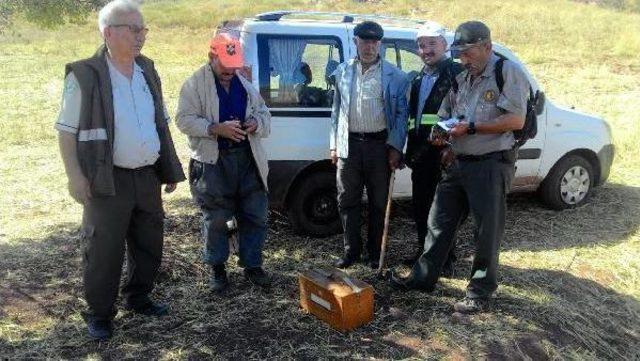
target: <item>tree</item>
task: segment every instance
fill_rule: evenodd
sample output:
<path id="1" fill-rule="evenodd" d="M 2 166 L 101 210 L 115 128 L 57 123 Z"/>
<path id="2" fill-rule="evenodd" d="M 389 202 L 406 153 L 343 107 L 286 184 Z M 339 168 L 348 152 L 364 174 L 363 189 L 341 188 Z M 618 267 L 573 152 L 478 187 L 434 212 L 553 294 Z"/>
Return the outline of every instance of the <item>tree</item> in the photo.
<path id="1" fill-rule="evenodd" d="M 17 15 L 22 15 L 28 21 L 33 22 L 46 28 L 53 28 L 68 23 L 81 23 L 85 21 L 88 13 L 99 8 L 105 4 L 109 0 L 0 0 L 0 31 L 10 25 L 13 18 Z"/>

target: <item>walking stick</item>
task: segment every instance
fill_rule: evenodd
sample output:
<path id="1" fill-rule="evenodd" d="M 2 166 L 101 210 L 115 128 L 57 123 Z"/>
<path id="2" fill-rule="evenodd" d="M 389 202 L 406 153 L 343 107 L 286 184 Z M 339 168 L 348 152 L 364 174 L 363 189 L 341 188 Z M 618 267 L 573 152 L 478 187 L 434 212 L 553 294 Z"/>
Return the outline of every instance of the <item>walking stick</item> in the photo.
<path id="1" fill-rule="evenodd" d="M 395 177 L 395 168 L 391 173 L 389 185 L 388 196 L 386 207 L 383 233 L 382 238 L 381 249 L 377 274 L 379 277 L 382 276 L 386 251 L 386 246 L 388 238 L 388 231 L 392 200 L 393 192 Z"/>

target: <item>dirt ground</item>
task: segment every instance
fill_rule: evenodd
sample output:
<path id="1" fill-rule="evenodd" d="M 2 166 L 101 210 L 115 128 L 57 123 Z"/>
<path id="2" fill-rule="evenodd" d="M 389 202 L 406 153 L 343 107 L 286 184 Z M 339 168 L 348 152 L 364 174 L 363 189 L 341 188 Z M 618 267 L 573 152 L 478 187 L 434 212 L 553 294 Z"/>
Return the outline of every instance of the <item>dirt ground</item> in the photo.
<path id="1" fill-rule="evenodd" d="M 580 254 L 566 251 L 578 247 L 616 244 L 638 229 L 640 218 L 636 211 L 640 190 L 630 187 L 608 185 L 598 190 L 590 203 L 578 209 L 561 212 L 548 211 L 530 194 L 510 197 L 504 253 L 516 253 L 521 257 L 535 256 L 538 251 L 558 252 L 562 265 L 545 268 L 520 268 L 514 255 L 501 263 L 499 291 L 490 311 L 466 318 L 451 317 L 452 302 L 463 296 L 473 248 L 471 223 L 467 222 L 459 236 L 456 275 L 450 279 L 444 279 L 433 294 L 415 292 L 401 293 L 393 291 L 365 265 L 359 265 L 349 272 L 355 277 L 371 283 L 376 290 L 375 317 L 373 323 L 342 335 L 300 309 L 297 278 L 301 270 L 331 264 L 341 252 L 341 235 L 325 238 L 308 238 L 293 234 L 285 218 L 278 212 L 271 212 L 269 234 L 265 252 L 265 267 L 272 275 L 275 284 L 269 292 L 254 288 L 244 280 L 233 256 L 230 262 L 232 288 L 224 295 L 214 295 L 206 288 L 209 271 L 200 260 L 199 215 L 189 199 L 183 199 L 167 204 L 165 255 L 154 298 L 171 304 L 171 315 L 159 319 L 147 318 L 121 311 L 115 321 L 116 334 L 109 342 L 97 343 L 88 340 L 80 312 L 83 307 L 81 280 L 81 241 L 76 232 L 58 232 L 43 240 L 25 240 L 13 245 L 0 245 L 0 325 L 5 336 L 0 339 L 0 357 L 16 358 L 195 359 L 492 359 L 500 360 L 591 359 L 639 359 L 640 304 L 636 298 L 615 292 L 606 286 L 616 274 L 587 268 L 580 262 Z M 413 252 L 415 233 L 410 218 L 408 201 L 394 202 L 389 260 L 392 266 Z"/>

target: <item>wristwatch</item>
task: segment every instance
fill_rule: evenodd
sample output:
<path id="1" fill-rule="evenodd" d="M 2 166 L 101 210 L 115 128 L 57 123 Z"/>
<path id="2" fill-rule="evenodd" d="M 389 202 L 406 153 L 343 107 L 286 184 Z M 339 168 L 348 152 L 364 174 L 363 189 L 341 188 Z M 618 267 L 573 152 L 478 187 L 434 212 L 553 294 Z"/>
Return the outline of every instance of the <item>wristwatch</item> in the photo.
<path id="1" fill-rule="evenodd" d="M 471 135 L 476 134 L 475 122 L 469 122 L 468 125 L 467 134 Z"/>

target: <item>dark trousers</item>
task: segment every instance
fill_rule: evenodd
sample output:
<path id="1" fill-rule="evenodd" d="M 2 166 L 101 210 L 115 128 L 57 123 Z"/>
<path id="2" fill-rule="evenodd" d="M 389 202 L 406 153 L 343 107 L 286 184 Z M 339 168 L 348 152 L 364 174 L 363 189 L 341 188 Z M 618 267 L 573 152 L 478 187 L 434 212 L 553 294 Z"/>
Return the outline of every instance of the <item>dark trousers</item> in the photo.
<path id="1" fill-rule="evenodd" d="M 441 177 L 440 168 L 438 162 L 422 163 L 415 164 L 412 169 L 411 177 L 412 181 L 412 199 L 413 217 L 416 225 L 417 233 L 417 242 L 419 249 L 423 248 L 424 242 L 428 229 L 428 216 L 435 194 L 436 189 Z"/>
<path id="2" fill-rule="evenodd" d="M 202 232 L 204 240 L 204 262 L 213 265 L 222 265 L 227 261 L 230 253 L 229 244 L 229 233 L 226 222 L 235 217 L 237 221 L 238 229 L 239 256 L 241 266 L 251 268 L 263 266 L 262 252 L 267 232 L 268 208 L 268 199 L 249 147 L 242 147 L 221 151 L 216 164 L 209 164 L 192 160 L 190 166 L 190 178 L 191 190 L 196 202 L 200 207 L 202 212 Z"/>
<path id="3" fill-rule="evenodd" d="M 366 248 L 371 260 L 379 258 L 390 175 L 390 169 L 388 164 L 387 145 L 384 139 L 366 139 L 359 140 L 349 138 L 349 154 L 347 158 L 339 158 L 337 166 L 337 175 L 338 207 L 344 230 L 344 236 L 345 256 L 350 257 L 359 257 L 362 252 L 361 230 L 362 222 L 362 199 L 364 186 L 367 190 L 368 207 L 369 217 Z"/>
<path id="4" fill-rule="evenodd" d="M 425 239 L 428 232 L 428 218 L 430 210 L 432 206 L 438 184 L 441 179 L 442 173 L 440 169 L 440 158 L 438 152 L 427 162 L 423 162 L 413 165 L 411 176 L 412 182 L 412 200 L 413 216 L 417 231 L 417 243 L 420 255 L 424 250 Z M 451 248 L 450 252 L 445 263 L 445 267 L 454 264 L 457 258 L 455 254 L 455 243 Z M 460 220 L 460 225 L 466 220 L 468 213 L 466 209 Z"/>
<path id="5" fill-rule="evenodd" d="M 457 161 L 448 168 L 437 188 L 434 202 L 429 213 L 428 230 L 424 246 L 424 252 L 414 266 L 410 277 L 415 286 L 426 289 L 432 289 L 437 281 L 442 267 L 454 243 L 456 231 L 468 207 L 475 220 L 475 236 L 476 250 L 471 272 L 470 282 L 467 288 L 467 298 L 487 298 L 497 289 L 497 274 L 499 246 L 503 238 L 506 208 L 506 195 L 510 187 L 514 174 L 514 161 L 496 157 L 477 161 Z"/>
<path id="6" fill-rule="evenodd" d="M 153 168 L 147 167 L 135 170 L 114 169 L 115 196 L 101 197 L 93 197 L 84 205 L 83 222 L 83 236 L 85 240 L 84 263 L 84 280 L 85 296 L 89 309 L 84 313 L 85 318 L 106 319 L 113 318 L 117 312 L 114 306 L 118 293 L 126 243 L 127 265 L 127 280 L 121 292 L 129 305 L 134 307 L 142 306 L 149 301 L 148 295 L 153 289 L 153 283 L 161 263 L 163 244 L 163 220 L 164 216 L 161 197 L 161 185 Z"/>

